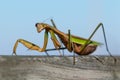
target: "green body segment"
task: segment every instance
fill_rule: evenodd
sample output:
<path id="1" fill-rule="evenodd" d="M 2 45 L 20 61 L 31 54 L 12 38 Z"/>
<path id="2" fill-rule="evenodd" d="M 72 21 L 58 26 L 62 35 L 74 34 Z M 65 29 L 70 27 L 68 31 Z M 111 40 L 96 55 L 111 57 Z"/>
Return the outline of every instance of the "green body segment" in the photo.
<path id="1" fill-rule="evenodd" d="M 82 38 L 75 36 L 72 35 L 71 39 L 72 37 L 71 41 L 78 44 L 85 44 L 87 40 L 87 39 Z M 88 43 L 95 45 L 102 45 L 102 43 L 90 40 Z"/>
<path id="2" fill-rule="evenodd" d="M 71 35 L 70 39 L 71 38 L 70 40 L 72 40 L 70 41 L 78 44 L 80 44 L 84 45 L 88 39 L 82 38 L 77 36 Z M 90 44 L 97 45 L 97 46 L 102 45 L 102 43 L 90 40 L 88 43 Z M 54 27 L 53 28 L 57 29 L 57 28 L 53 20 L 51 18 L 51 21 L 53 25 L 54 26 L 51 26 L 51 28 Z M 56 34 L 53 33 L 52 35 L 54 36 Z M 67 35 L 69 36 L 68 33 Z M 56 40 L 56 37 L 55 38 Z"/>

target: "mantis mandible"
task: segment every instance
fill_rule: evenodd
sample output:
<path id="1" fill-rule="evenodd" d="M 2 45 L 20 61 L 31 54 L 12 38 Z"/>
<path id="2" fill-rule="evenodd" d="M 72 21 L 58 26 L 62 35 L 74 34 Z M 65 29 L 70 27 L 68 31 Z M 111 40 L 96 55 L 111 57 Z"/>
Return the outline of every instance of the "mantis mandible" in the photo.
<path id="1" fill-rule="evenodd" d="M 70 34 L 70 31 L 69 33 L 65 33 L 57 29 L 56 25 L 55 24 L 51 18 L 52 25 L 53 24 L 52 26 L 48 24 L 44 23 L 36 23 L 35 26 L 37 30 L 38 34 L 39 33 L 43 30 L 45 30 L 44 39 L 44 43 L 42 48 L 35 44 L 31 42 L 27 41 L 23 39 L 18 39 L 15 44 L 13 50 L 13 52 L 16 56 L 16 49 L 18 45 L 18 43 L 20 43 L 24 45 L 26 47 L 32 50 L 36 50 L 40 52 L 43 52 L 48 51 L 46 49 L 48 41 L 48 33 L 50 34 L 51 38 L 52 41 L 54 45 L 56 50 L 62 49 L 61 46 L 60 42 L 57 39 L 56 34 L 60 39 L 61 41 L 64 45 L 66 49 L 70 52 L 72 52 L 72 51 L 79 55 L 88 55 L 92 53 L 96 50 L 97 46 L 103 45 L 102 44 L 96 41 L 91 40 L 91 39 L 97 30 L 101 27 L 102 27 L 103 32 L 105 40 L 106 49 L 110 55 L 111 56 L 113 57 L 110 52 L 107 45 L 107 41 L 106 39 L 104 27 L 102 23 L 99 23 L 98 25 L 88 39 L 87 39 L 80 37 Z"/>

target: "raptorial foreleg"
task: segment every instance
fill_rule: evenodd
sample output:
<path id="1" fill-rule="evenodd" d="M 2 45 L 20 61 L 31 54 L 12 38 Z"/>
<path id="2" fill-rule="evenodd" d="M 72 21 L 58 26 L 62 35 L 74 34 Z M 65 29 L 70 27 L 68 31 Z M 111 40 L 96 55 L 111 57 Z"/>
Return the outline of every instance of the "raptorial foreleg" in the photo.
<path id="1" fill-rule="evenodd" d="M 20 43 L 24 45 L 24 46 L 31 50 L 34 50 L 41 51 L 41 48 L 37 45 L 28 41 L 27 41 L 23 39 L 18 39 L 15 44 L 13 50 L 13 54 L 17 55 L 16 54 L 16 50 L 19 42 Z"/>
<path id="2" fill-rule="evenodd" d="M 36 50 L 40 52 L 44 52 L 46 49 L 46 48 L 48 41 L 48 33 L 49 32 L 45 31 L 44 40 L 43 48 L 41 48 L 37 45 L 28 41 L 27 41 L 23 39 L 18 39 L 15 44 L 13 50 L 13 54 L 17 55 L 16 54 L 16 49 L 18 45 L 18 43 L 22 43 L 23 45 L 29 49 L 34 50 Z"/>

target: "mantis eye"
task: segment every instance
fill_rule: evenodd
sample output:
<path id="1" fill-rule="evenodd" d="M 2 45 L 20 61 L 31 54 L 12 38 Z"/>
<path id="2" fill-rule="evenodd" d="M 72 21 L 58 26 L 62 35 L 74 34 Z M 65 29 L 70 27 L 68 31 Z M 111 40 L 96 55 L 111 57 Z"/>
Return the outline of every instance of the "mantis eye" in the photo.
<path id="1" fill-rule="evenodd" d="M 39 23 L 37 23 L 36 22 L 35 27 L 37 27 Z"/>

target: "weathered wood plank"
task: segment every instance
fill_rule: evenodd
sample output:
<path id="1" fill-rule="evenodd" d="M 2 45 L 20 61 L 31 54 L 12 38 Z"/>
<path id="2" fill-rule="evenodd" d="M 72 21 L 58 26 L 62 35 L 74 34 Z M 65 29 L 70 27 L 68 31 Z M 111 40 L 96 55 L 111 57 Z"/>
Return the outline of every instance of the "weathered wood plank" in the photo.
<path id="1" fill-rule="evenodd" d="M 72 62 L 73 58 L 71 57 L 58 57 L 54 56 L 50 57 L 42 56 L 0 56 L 0 80 L 120 80 L 120 57 L 116 57 L 117 60 L 116 65 L 111 57 L 103 56 L 98 56 L 99 58 L 103 63 L 103 64 L 98 61 L 92 56 L 87 56 L 77 57 L 76 60 L 76 65 L 73 65 Z"/>

